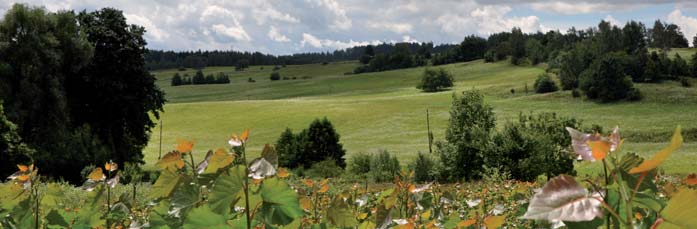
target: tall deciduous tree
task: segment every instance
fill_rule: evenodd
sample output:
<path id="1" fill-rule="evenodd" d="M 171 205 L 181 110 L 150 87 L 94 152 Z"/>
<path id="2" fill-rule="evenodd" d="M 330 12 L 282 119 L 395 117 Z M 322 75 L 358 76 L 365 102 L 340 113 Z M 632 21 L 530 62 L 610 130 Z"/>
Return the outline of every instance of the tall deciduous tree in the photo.
<path id="1" fill-rule="evenodd" d="M 143 39 L 144 27 L 127 24 L 126 19 L 121 11 L 110 8 L 105 8 L 94 12 L 82 12 L 78 15 L 79 23 L 87 38 L 94 48 L 94 56 L 86 67 L 76 76 L 69 78 L 67 89 L 70 107 L 73 112 L 72 121 L 77 125 L 87 124 L 109 151 L 109 158 L 120 164 L 127 162 L 142 162 L 143 155 L 142 150 L 148 142 L 150 130 L 156 124 L 152 121 L 151 116 L 158 118 L 165 101 L 164 94 L 155 84 L 155 78 L 147 71 L 143 57 L 146 51 L 145 46 L 147 42 Z"/>
<path id="2" fill-rule="evenodd" d="M 510 45 L 511 49 L 511 57 L 512 55 L 511 62 L 512 64 L 516 65 L 520 64 L 521 60 L 525 55 L 525 37 L 520 28 L 516 27 L 515 26 L 512 30 L 509 40 Z"/>

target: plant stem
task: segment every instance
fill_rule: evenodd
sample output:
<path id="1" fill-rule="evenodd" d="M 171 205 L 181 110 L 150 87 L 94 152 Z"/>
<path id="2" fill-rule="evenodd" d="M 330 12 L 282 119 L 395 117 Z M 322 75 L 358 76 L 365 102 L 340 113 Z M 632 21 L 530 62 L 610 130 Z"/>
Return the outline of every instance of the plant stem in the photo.
<path id="1" fill-rule="evenodd" d="M 607 171 L 607 164 L 605 159 L 602 160 L 603 164 L 604 173 L 605 181 L 605 187 L 606 187 L 604 196 L 605 196 L 606 199 L 608 196 L 608 191 L 607 187 L 609 184 L 609 179 Z M 607 222 L 606 220 L 606 227 L 609 229 L 610 227 L 611 222 L 610 221 L 611 218 L 608 218 Z"/>
<path id="2" fill-rule="evenodd" d="M 110 170 L 106 170 L 108 175 L 106 179 L 104 179 L 104 184 L 106 185 L 107 191 L 107 205 L 106 218 L 106 222 L 107 228 L 110 228 L 109 220 L 110 208 L 110 185 L 108 184 L 108 180 L 111 175 L 110 176 L 111 172 Z"/>
<path id="3" fill-rule="evenodd" d="M 245 198 L 245 210 L 247 222 L 247 229 L 251 229 L 251 218 L 249 206 L 249 194 L 248 196 L 249 183 L 248 178 L 249 180 L 249 171 L 247 167 L 246 152 L 245 148 L 244 150 L 245 144 L 243 144 L 242 147 L 241 152 L 242 150 L 243 163 L 245 167 L 245 176 L 243 180 L 244 180 L 244 187 L 243 187 Z"/>
<path id="4" fill-rule="evenodd" d="M 39 213 L 40 215 L 39 209 L 39 205 L 40 203 L 38 190 L 35 186 L 34 189 L 35 209 L 35 228 L 38 229 L 40 228 L 39 223 Z M 34 186 L 37 184 L 32 183 L 32 186 Z M 38 181 L 38 179 L 35 180 Z"/>

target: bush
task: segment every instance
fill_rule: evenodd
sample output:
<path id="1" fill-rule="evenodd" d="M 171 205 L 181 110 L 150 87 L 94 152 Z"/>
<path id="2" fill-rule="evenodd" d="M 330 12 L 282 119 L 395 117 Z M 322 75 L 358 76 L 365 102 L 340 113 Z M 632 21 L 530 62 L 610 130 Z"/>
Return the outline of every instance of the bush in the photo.
<path id="1" fill-rule="evenodd" d="M 571 91 L 572 97 L 577 98 L 581 96 L 581 92 L 577 89 L 574 89 Z"/>
<path id="2" fill-rule="evenodd" d="M 436 148 L 442 164 L 442 171 L 438 171 L 441 175 L 440 179 L 448 181 L 456 181 L 462 179 L 474 179 L 479 178 L 483 162 L 481 156 L 487 149 L 489 142 L 490 135 L 495 126 L 495 118 L 492 107 L 484 103 L 482 94 L 477 91 L 465 91 L 460 98 L 453 94 L 453 98 L 450 113 L 450 117 L 445 135 L 446 142 L 440 142 L 436 143 Z"/>
<path id="3" fill-rule="evenodd" d="M 559 117 L 554 113 L 543 113 L 536 115 L 519 115 L 518 122 L 506 124 L 503 130 L 495 134 L 492 139 L 491 148 L 484 154 L 483 159 L 487 168 L 498 168 L 503 172 L 510 173 L 513 178 L 518 180 L 535 181 L 539 175 L 555 176 L 559 174 L 574 174 L 573 165 L 574 158 L 566 151 L 570 146 L 571 140 L 564 127 L 580 128 L 580 121 L 572 118 Z"/>
<path id="4" fill-rule="evenodd" d="M 414 162 L 410 166 L 414 172 L 414 178 L 416 182 L 426 182 L 433 181 L 437 176 L 435 168 L 435 163 L 429 155 L 419 152 Z"/>
<path id="5" fill-rule="evenodd" d="M 635 95 L 639 92 L 634 88 L 631 80 L 624 72 L 616 57 L 611 56 L 607 56 L 595 61 L 581 76 L 580 87 L 584 92 L 588 98 L 605 102 L 615 101 L 629 98 L 631 95 Z"/>
<path id="6" fill-rule="evenodd" d="M 280 74 L 277 72 L 272 72 L 270 76 L 270 80 L 272 81 L 276 81 L 281 79 Z"/>
<path id="7" fill-rule="evenodd" d="M 686 87 L 691 87 L 692 85 L 692 84 L 687 77 L 680 77 L 680 80 L 681 86 Z"/>
<path id="8" fill-rule="evenodd" d="M 248 80 L 248 82 L 252 83 L 256 82 L 253 78 L 249 77 Z"/>
<path id="9" fill-rule="evenodd" d="M 304 175 L 308 177 L 317 178 L 326 178 L 337 177 L 341 176 L 343 172 L 343 168 L 337 165 L 336 161 L 332 159 L 327 159 L 314 164 L 309 169 L 304 171 Z"/>
<path id="10" fill-rule="evenodd" d="M 351 173 L 357 175 L 362 178 L 367 178 L 370 171 L 371 159 L 371 155 L 366 153 L 360 152 L 353 155 L 348 165 L 348 169 L 347 170 Z"/>
<path id="11" fill-rule="evenodd" d="M 417 86 L 418 89 L 422 89 L 422 91 L 427 92 L 434 92 L 442 90 L 453 86 L 453 78 L 452 74 L 446 71 L 442 68 L 438 68 L 437 70 L 429 69 L 425 69 L 420 83 Z"/>
<path id="12" fill-rule="evenodd" d="M 309 168 L 315 163 L 328 159 L 333 159 L 338 166 L 342 168 L 346 168 L 346 163 L 344 158 L 345 152 L 341 143 L 339 143 L 340 137 L 329 120 L 326 117 L 321 120 L 316 118 L 308 128 L 295 135 L 290 129 L 286 129 L 281 135 L 277 141 L 276 145 L 276 149 L 280 159 L 281 166 L 293 169 L 299 167 Z"/>
<path id="13" fill-rule="evenodd" d="M 491 62 L 495 62 L 496 60 L 496 55 L 495 51 L 491 50 L 488 50 L 484 55 L 484 61 L 487 63 Z"/>
<path id="14" fill-rule="evenodd" d="M 182 78 L 179 73 L 175 73 L 175 74 L 171 80 L 171 86 L 178 86 L 183 84 L 183 82 Z"/>
<path id="15" fill-rule="evenodd" d="M 392 155 L 386 150 L 381 150 L 379 153 L 375 154 L 371 157 L 370 166 L 370 172 L 369 172 L 371 179 L 375 182 L 388 182 L 393 180 L 395 175 L 398 175 L 400 170 L 399 162 L 396 156 Z"/>
<path id="16" fill-rule="evenodd" d="M 534 88 L 537 94 L 538 93 L 546 93 L 558 91 L 559 89 L 555 82 L 551 78 L 548 74 L 544 73 L 544 74 L 539 75 L 534 84 Z"/>

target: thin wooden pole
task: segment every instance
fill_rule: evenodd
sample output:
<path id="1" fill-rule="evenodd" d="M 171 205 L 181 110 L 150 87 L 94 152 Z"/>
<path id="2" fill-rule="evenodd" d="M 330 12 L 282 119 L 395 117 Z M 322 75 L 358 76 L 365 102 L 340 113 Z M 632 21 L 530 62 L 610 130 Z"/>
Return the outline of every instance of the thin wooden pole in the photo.
<path id="1" fill-rule="evenodd" d="M 163 129 L 162 124 L 163 126 L 162 118 L 160 118 L 160 125 L 158 126 L 160 126 L 159 130 L 160 128 L 159 139 L 159 153 L 158 160 L 161 159 L 162 147 L 162 127 Z"/>
<path id="2" fill-rule="evenodd" d="M 430 130 L 430 124 L 429 111 L 430 110 L 426 109 L 427 126 L 427 130 L 429 149 L 429 153 L 432 153 L 432 134 Z"/>

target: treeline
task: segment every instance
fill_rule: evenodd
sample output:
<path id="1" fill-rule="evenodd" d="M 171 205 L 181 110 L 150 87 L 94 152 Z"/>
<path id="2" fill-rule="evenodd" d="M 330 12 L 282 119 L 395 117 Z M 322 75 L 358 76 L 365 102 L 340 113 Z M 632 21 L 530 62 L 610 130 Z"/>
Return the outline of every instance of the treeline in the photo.
<path id="1" fill-rule="evenodd" d="M 360 57 L 359 61 L 364 64 L 354 69 L 355 74 L 370 72 L 384 71 L 389 70 L 423 66 L 427 64 L 430 57 L 431 59 L 431 50 L 428 45 L 421 45 L 417 46 L 416 53 L 412 55 L 411 47 L 413 47 L 413 43 L 396 43 L 392 52 L 380 53 L 376 53 L 373 47 L 369 44 L 364 50 L 364 54 Z"/>
<path id="2" fill-rule="evenodd" d="M 179 73 L 175 73 L 171 80 L 171 86 L 189 85 L 212 84 L 229 84 L 230 80 L 228 75 L 222 72 L 220 72 L 214 76 L 215 75 L 211 74 L 205 76 L 201 70 L 198 70 L 192 78 L 186 72 L 183 77 Z"/>
<path id="3" fill-rule="evenodd" d="M 151 70 L 177 68 L 191 68 L 200 69 L 209 66 L 238 66 L 261 65 L 281 65 L 308 64 L 338 61 L 355 60 L 360 58 L 364 54 L 365 50 L 368 46 L 358 46 L 331 52 L 301 53 L 289 55 L 283 55 L 277 56 L 258 52 L 224 51 L 184 51 L 180 52 L 155 50 L 148 50 L 145 55 L 146 67 Z M 433 43 L 405 43 L 410 52 L 415 52 L 421 47 L 426 47 L 433 52 L 445 51 L 453 46 L 448 44 L 433 46 Z M 375 54 L 391 53 L 395 49 L 397 45 L 392 43 L 384 43 L 375 46 L 370 45 Z"/>

